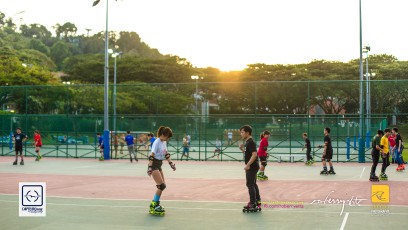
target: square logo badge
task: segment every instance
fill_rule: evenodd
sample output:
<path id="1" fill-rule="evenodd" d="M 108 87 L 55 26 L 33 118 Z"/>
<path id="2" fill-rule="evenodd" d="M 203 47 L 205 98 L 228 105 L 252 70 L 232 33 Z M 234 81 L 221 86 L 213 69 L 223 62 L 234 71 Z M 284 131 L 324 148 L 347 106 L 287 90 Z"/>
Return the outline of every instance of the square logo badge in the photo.
<path id="1" fill-rule="evenodd" d="M 43 182 L 19 182 L 19 216 L 46 216 L 46 184 Z"/>
<path id="2" fill-rule="evenodd" d="M 371 199 L 373 203 L 389 203 L 390 197 L 390 190 L 389 185 L 372 185 L 371 191 L 372 191 Z"/>

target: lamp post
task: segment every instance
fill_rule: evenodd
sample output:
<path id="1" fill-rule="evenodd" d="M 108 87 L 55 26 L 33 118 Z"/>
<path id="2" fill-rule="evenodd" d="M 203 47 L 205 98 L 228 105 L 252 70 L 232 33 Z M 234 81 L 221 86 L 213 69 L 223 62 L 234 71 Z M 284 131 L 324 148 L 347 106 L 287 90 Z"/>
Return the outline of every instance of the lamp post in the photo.
<path id="1" fill-rule="evenodd" d="M 191 76 L 191 79 L 196 80 L 196 88 L 194 96 L 195 100 L 195 110 L 197 111 L 195 111 L 197 115 L 200 114 L 198 107 L 198 97 L 199 99 L 198 92 L 198 81 L 199 79 L 203 79 L 203 77 L 195 76 Z M 196 117 L 195 120 L 195 136 L 197 136 L 198 130 L 198 117 Z"/>
<path id="2" fill-rule="evenodd" d="M 106 19 L 105 40 L 105 50 L 104 81 L 104 133 L 103 131 L 104 159 L 109 160 L 110 158 L 109 134 L 109 108 L 108 104 L 109 96 L 108 98 L 109 88 L 109 73 L 108 56 L 109 58 L 108 51 L 109 44 L 108 29 L 108 12 L 109 0 L 106 0 Z M 92 6 L 96 6 L 98 3 L 99 5 L 100 0 L 95 0 Z"/>
<path id="3" fill-rule="evenodd" d="M 363 67 L 362 58 L 363 60 L 362 51 L 362 11 L 361 0 L 359 0 L 359 45 L 360 59 L 359 64 L 360 78 L 359 76 L 360 81 L 360 85 L 359 90 L 360 90 L 359 97 L 359 101 L 360 107 L 359 112 L 360 110 L 359 119 L 359 163 L 365 163 L 365 156 L 364 141 L 362 137 L 363 133 L 363 115 L 364 111 L 363 98 Z"/>
<path id="4" fill-rule="evenodd" d="M 196 90 L 194 95 L 195 101 L 195 109 L 197 114 L 199 113 L 198 106 L 198 79 L 201 77 L 197 76 L 191 76 L 191 79 L 196 80 Z"/>
<path id="5" fill-rule="evenodd" d="M 117 57 L 119 57 L 124 53 L 122 52 L 113 52 L 112 48 L 107 51 L 112 54 L 112 56 L 114 59 L 114 74 L 113 99 L 112 97 L 113 103 L 113 130 L 116 136 L 117 132 L 116 121 L 117 112 L 116 101 L 117 87 L 116 89 L 117 81 Z"/>
<path id="6" fill-rule="evenodd" d="M 369 55 L 370 47 L 369 45 L 365 46 L 364 45 L 362 52 L 366 54 L 366 75 L 365 73 L 366 81 L 366 147 L 369 148 L 370 146 L 370 135 L 371 137 L 370 130 L 370 124 L 371 120 L 370 115 L 370 77 L 368 66 L 368 59 Z"/>

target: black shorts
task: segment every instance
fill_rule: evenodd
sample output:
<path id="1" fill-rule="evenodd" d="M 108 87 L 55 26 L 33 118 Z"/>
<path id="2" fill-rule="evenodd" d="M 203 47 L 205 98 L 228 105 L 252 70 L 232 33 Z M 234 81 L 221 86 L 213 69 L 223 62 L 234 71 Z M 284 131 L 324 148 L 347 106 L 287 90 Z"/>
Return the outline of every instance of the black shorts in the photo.
<path id="1" fill-rule="evenodd" d="M 158 160 L 154 158 L 152 166 L 152 171 L 157 170 L 162 171 L 162 168 L 161 167 L 163 162 L 162 160 Z"/>
<path id="2" fill-rule="evenodd" d="M 266 162 L 267 161 L 267 157 L 265 156 L 259 156 L 260 161 L 262 162 Z"/>
<path id="3" fill-rule="evenodd" d="M 326 151 L 326 153 L 323 157 L 322 155 L 322 159 L 327 161 L 331 160 L 333 155 L 333 151 Z"/>
<path id="4" fill-rule="evenodd" d="M 23 151 L 23 146 L 15 146 L 15 151 L 18 152 L 16 151 L 21 152 Z"/>

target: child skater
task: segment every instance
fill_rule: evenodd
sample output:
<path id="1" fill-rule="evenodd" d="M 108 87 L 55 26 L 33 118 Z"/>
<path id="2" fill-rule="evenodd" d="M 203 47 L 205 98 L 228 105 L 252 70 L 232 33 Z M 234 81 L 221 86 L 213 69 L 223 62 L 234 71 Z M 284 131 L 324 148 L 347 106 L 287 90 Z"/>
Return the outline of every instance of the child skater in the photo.
<path id="1" fill-rule="evenodd" d="M 304 147 L 303 145 L 302 152 L 306 147 L 306 156 L 307 158 L 306 165 L 312 165 L 314 163 L 313 158 L 311 155 L 311 144 L 307 133 L 303 133 L 303 138 L 305 142 Z"/>
<path id="2" fill-rule="evenodd" d="M 322 159 L 323 166 L 323 170 L 319 173 L 322 175 L 332 174 L 336 174 L 333 167 L 332 162 L 332 157 L 333 153 L 332 144 L 330 136 L 330 128 L 328 127 L 327 126 L 324 130 L 324 136 L 325 134 L 324 141 L 324 149 Z M 330 169 L 328 172 L 327 169 L 326 162 L 328 162 L 330 167 Z M 318 146 L 321 147 L 323 146 Z"/>
<path id="3" fill-rule="evenodd" d="M 267 151 L 268 145 L 268 139 L 270 136 L 270 132 L 266 130 L 265 131 L 261 133 L 260 137 L 261 139 L 260 144 L 258 150 L 258 155 L 261 163 L 260 170 L 257 175 L 257 179 L 262 180 L 268 180 L 268 178 L 265 174 L 264 172 L 267 165 L 267 161 L 268 155 Z"/>
<path id="4" fill-rule="evenodd" d="M 149 176 L 152 176 L 156 184 L 157 189 L 153 199 L 150 205 L 149 213 L 153 215 L 158 215 L 163 216 L 165 212 L 164 208 L 160 204 L 160 199 L 162 192 L 166 187 L 164 176 L 161 166 L 162 166 L 162 161 L 166 159 L 174 172 L 176 169 L 175 164 L 171 162 L 170 155 L 167 151 L 167 143 L 173 135 L 172 130 L 168 127 L 160 126 L 157 132 L 157 138 L 154 142 L 152 148 L 150 158 L 149 156 L 148 170 L 147 172 Z"/>
<path id="5" fill-rule="evenodd" d="M 248 189 L 250 200 L 247 205 L 243 207 L 243 212 L 254 212 L 261 211 L 261 201 L 258 187 L 256 183 L 256 176 L 259 169 L 259 163 L 257 154 L 256 145 L 251 135 L 252 133 L 252 129 L 250 125 L 245 125 L 240 128 L 240 134 L 244 141 L 245 141 L 245 145 L 241 144 L 239 148 L 245 155 L 245 165 L 244 169 L 246 173 L 246 185 Z"/>
<path id="6" fill-rule="evenodd" d="M 42 146 L 42 142 L 40 132 L 37 130 L 35 130 L 34 133 L 34 140 L 35 152 L 37 153 L 37 157 L 35 161 L 38 161 L 42 159 L 42 157 L 40 153 L 40 150 Z"/>

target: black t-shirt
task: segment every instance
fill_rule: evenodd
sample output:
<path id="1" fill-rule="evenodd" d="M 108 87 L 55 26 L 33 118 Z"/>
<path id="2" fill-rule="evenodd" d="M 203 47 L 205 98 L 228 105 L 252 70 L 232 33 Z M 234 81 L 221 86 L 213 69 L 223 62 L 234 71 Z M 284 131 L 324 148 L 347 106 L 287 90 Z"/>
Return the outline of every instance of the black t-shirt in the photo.
<path id="1" fill-rule="evenodd" d="M 15 133 L 14 136 L 15 142 L 15 146 L 21 146 L 22 148 L 23 144 L 23 140 L 28 137 L 25 134 L 21 133 L 19 134 Z"/>
<path id="2" fill-rule="evenodd" d="M 257 153 L 256 145 L 252 138 L 250 138 L 246 141 L 245 146 L 245 164 L 247 164 L 251 158 L 253 152 Z M 257 170 L 259 169 L 259 165 L 258 156 L 255 161 L 250 165 L 250 170 Z"/>
<path id="3" fill-rule="evenodd" d="M 397 134 L 396 136 L 395 143 L 396 141 L 395 146 L 397 148 L 399 148 L 399 143 L 400 139 L 402 144 L 402 138 L 400 134 Z"/>
<path id="4" fill-rule="evenodd" d="M 372 141 L 372 153 L 378 154 L 381 152 L 377 149 L 376 148 L 377 145 L 380 146 L 381 136 L 380 138 L 377 134 L 376 137 L 375 135 Z"/>
<path id="5" fill-rule="evenodd" d="M 309 138 L 307 138 L 305 139 L 307 151 L 310 152 L 311 150 L 311 144 Z"/>
<path id="6" fill-rule="evenodd" d="M 331 153 L 333 151 L 332 146 L 332 144 L 331 139 L 329 135 L 328 135 L 324 137 L 324 142 L 327 143 L 325 142 L 329 143 L 327 145 L 326 151 Z"/>

